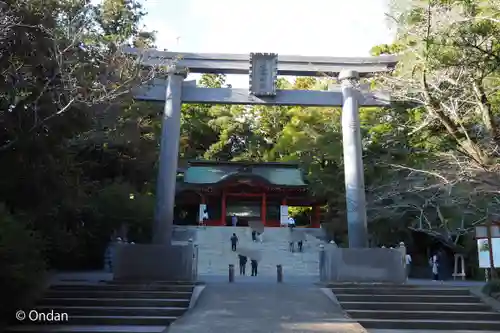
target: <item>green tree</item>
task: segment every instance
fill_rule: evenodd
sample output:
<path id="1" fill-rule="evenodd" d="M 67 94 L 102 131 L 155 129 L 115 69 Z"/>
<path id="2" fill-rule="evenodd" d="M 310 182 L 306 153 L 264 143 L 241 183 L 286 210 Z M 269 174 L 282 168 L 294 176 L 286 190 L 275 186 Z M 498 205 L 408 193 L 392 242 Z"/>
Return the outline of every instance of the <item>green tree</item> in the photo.
<path id="1" fill-rule="evenodd" d="M 398 54 L 401 60 L 393 73 L 376 78 L 376 84 L 392 91 L 395 98 L 403 103 L 404 120 L 389 113 L 391 121 L 396 120 L 401 133 L 407 133 L 406 139 L 398 138 L 399 147 L 408 152 L 406 159 L 379 161 L 392 170 L 392 174 L 379 182 L 379 191 L 374 193 L 386 211 L 421 227 L 442 229 L 447 233 L 461 234 L 472 230 L 472 224 L 480 220 L 494 218 L 498 213 L 498 153 L 496 147 L 498 143 L 498 93 L 497 86 L 500 62 L 496 55 L 499 47 L 499 26 L 500 3 L 496 1 L 465 0 L 437 1 L 412 0 L 408 1 L 393 1 L 391 14 L 398 32 L 394 44 L 374 47 L 373 54 Z"/>
<path id="2" fill-rule="evenodd" d="M 130 123 L 140 118 L 132 112 L 137 110 L 128 98 L 129 88 L 153 73 L 141 71 L 134 61 L 120 52 L 118 46 L 124 42 L 141 40 L 144 46 L 153 41 L 154 34 L 140 31 L 139 24 L 144 14 L 138 2 L 130 1 L 107 0 L 96 6 L 87 1 L 21 1 L 4 3 L 0 11 L 0 40 L 9 49 L 0 56 L 0 67 L 5 75 L 0 86 L 0 125 L 0 171 L 11 176 L 0 179 L 0 201 L 5 202 L 7 211 L 23 215 L 45 240 L 50 263 L 64 251 L 81 249 L 83 240 L 86 207 L 90 199 L 111 180 L 127 177 L 137 187 L 151 180 L 150 174 L 145 175 L 144 166 L 134 162 L 142 148 L 141 136 L 133 136 L 138 132 L 124 130 L 131 128 Z M 133 140 L 135 145 L 126 145 Z M 117 126 L 109 126 L 110 121 Z"/>

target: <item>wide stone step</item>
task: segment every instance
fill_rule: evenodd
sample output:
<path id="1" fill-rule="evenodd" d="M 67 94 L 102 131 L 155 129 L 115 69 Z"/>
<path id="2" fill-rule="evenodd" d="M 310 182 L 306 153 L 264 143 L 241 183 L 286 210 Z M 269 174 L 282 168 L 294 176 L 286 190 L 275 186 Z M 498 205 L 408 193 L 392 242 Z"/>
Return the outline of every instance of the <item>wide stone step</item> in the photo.
<path id="1" fill-rule="evenodd" d="M 476 311 L 481 312 L 486 311 L 490 311 L 490 307 L 488 305 L 481 303 L 422 303 L 400 302 L 395 302 L 385 303 L 364 301 L 366 302 L 341 302 L 341 306 L 346 310 L 392 310 L 415 311 Z"/>
<path id="2" fill-rule="evenodd" d="M 375 295 L 365 294 L 367 295 L 359 294 L 352 295 L 346 294 L 341 294 L 335 293 L 335 295 L 340 302 L 362 302 L 366 301 L 375 302 L 386 302 L 429 303 L 477 303 L 480 301 L 476 298 L 478 297 L 470 296 L 441 295 Z"/>
<path id="3" fill-rule="evenodd" d="M 484 321 L 500 321 L 500 313 L 489 311 L 491 312 L 463 311 L 419 311 L 385 310 L 349 310 L 348 313 L 352 318 L 357 319 L 415 319 L 422 320 L 420 319 L 431 320 L 460 320 L 471 321 L 475 320 Z"/>
<path id="4" fill-rule="evenodd" d="M 417 285 L 405 284 L 401 284 L 386 282 L 371 282 L 373 283 L 367 282 L 330 282 L 332 283 L 328 283 L 328 287 L 334 288 L 338 287 L 351 288 L 357 287 L 362 288 L 404 288 L 408 288 L 415 289 L 420 287 Z"/>
<path id="5" fill-rule="evenodd" d="M 74 325 L 18 325 L 20 326 L 9 327 L 7 331 L 12 333 L 17 332 L 50 333 L 161 333 L 165 332 L 165 326 L 134 326 L 116 325 L 88 326 L 84 325 L 80 326 Z"/>
<path id="6" fill-rule="evenodd" d="M 69 318 L 73 318 L 73 316 L 89 315 L 106 316 L 132 316 L 136 315 L 143 316 L 181 316 L 187 311 L 188 307 L 173 307 L 169 306 L 155 307 L 137 307 L 131 306 L 127 307 L 109 306 L 55 306 L 51 307 L 37 307 L 37 311 L 44 313 L 48 313 L 53 310 L 56 313 L 67 313 Z"/>
<path id="7" fill-rule="evenodd" d="M 68 290 L 81 291 L 93 290 L 114 291 L 177 291 L 192 292 L 194 288 L 194 285 L 165 285 L 143 284 L 80 284 L 76 285 L 68 284 L 66 285 L 62 284 L 54 285 L 49 288 L 49 291 L 55 290 L 70 291 Z"/>
<path id="8" fill-rule="evenodd" d="M 69 316 L 68 325 L 125 325 L 129 326 L 134 325 L 161 326 L 159 325 L 168 326 L 175 320 L 179 317 L 175 316 L 127 316 L 129 315 L 121 316 L 110 316 L 88 315 L 77 315 L 73 316 Z M 48 325 L 53 325 L 53 323 L 41 322 L 39 326 Z"/>
<path id="9" fill-rule="evenodd" d="M 47 292 L 44 296 L 48 298 L 133 298 L 138 299 L 145 298 L 154 299 L 152 298 L 171 299 L 176 299 L 189 301 L 191 297 L 192 293 L 183 291 L 179 292 L 175 291 L 131 291 L 111 290 L 113 291 L 105 290 L 89 290 L 85 291 L 81 290 L 52 290 Z"/>
<path id="10" fill-rule="evenodd" d="M 158 307 L 162 306 L 167 307 L 175 306 L 180 304 L 184 305 L 186 304 L 184 300 L 172 299 L 148 299 L 144 298 L 140 299 L 126 298 L 43 298 L 38 305 L 41 306 L 81 306 L 133 306 L 137 307 L 141 306 L 148 307 Z"/>
<path id="11" fill-rule="evenodd" d="M 385 287 L 381 288 L 371 287 L 363 287 L 336 287 L 331 290 L 336 294 L 351 294 L 374 295 L 455 295 L 459 296 L 460 295 L 465 296 L 470 295 L 469 290 L 460 288 L 449 288 L 445 289 L 427 288 L 395 288 Z"/>
<path id="12" fill-rule="evenodd" d="M 188 286 L 192 286 L 200 284 L 198 282 L 182 281 L 162 281 L 162 280 L 151 282 L 152 281 L 134 280 L 128 279 L 126 280 L 112 280 L 105 283 L 108 285 L 145 285 L 143 284 L 152 285 L 157 285 Z"/>
<path id="13" fill-rule="evenodd" d="M 317 276 L 319 271 L 319 262 L 318 245 L 322 242 L 317 242 L 313 241 L 304 243 L 304 252 L 300 253 L 296 252 L 292 254 L 289 250 L 289 235 L 290 231 L 286 229 L 266 228 L 263 235 L 263 243 L 251 241 L 251 234 L 250 229 L 243 227 L 212 227 L 204 229 L 198 229 L 197 242 L 199 250 L 198 273 L 201 275 L 227 275 L 228 264 L 233 264 L 237 266 L 238 260 L 236 253 L 231 251 L 229 239 L 234 231 L 239 238 L 239 242 L 238 247 L 256 249 L 262 253 L 262 260 L 259 264 L 259 275 L 271 276 L 276 274 L 276 265 L 279 264 L 283 266 L 285 274 L 302 276 L 312 274 Z"/>
<path id="14" fill-rule="evenodd" d="M 419 330 L 464 330 L 481 331 L 485 330 L 488 331 L 500 331 L 500 322 L 496 321 L 467 321 L 463 320 L 459 321 L 455 320 L 416 320 L 380 319 L 356 319 L 363 327 L 370 329 L 393 329 L 397 330 L 402 329 L 411 329 L 416 331 Z"/>

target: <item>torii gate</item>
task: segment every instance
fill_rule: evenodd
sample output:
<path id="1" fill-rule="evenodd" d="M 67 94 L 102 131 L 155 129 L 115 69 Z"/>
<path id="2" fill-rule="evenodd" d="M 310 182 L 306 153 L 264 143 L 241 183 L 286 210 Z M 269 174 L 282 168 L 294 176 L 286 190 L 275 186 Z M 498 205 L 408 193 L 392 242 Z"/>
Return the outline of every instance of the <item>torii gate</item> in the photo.
<path id="1" fill-rule="evenodd" d="M 141 56 L 141 64 L 145 66 L 168 66 L 168 78 L 163 80 L 155 79 L 151 85 L 140 87 L 133 93 L 136 100 L 161 101 L 165 103 L 162 126 L 156 198 L 156 207 L 153 234 L 153 243 L 166 245 L 171 243 L 179 144 L 181 112 L 182 103 L 234 104 L 253 105 L 342 106 L 342 127 L 349 247 L 368 247 L 368 239 L 364 177 L 359 116 L 359 106 L 387 106 L 390 102 L 387 95 L 370 92 L 361 92 L 356 84 L 361 76 L 368 76 L 374 73 L 390 71 L 397 63 L 396 57 L 389 56 L 353 58 L 289 56 L 280 56 L 276 54 L 254 53 L 249 55 L 239 54 L 219 54 L 177 53 L 153 50 L 143 50 L 132 48 L 125 48 L 122 52 Z M 341 83 L 341 87 L 330 87 L 328 91 L 276 90 L 277 75 L 304 76 L 336 76 Z M 249 74 L 249 89 L 217 88 L 205 88 L 197 87 L 195 82 L 184 82 L 188 71 L 192 73 L 231 74 Z"/>

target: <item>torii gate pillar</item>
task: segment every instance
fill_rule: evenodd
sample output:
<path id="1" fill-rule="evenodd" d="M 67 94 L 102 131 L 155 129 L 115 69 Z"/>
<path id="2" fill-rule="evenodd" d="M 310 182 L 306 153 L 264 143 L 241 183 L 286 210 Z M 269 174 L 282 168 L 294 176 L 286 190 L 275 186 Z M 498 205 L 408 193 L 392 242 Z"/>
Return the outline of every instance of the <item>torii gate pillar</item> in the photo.
<path id="1" fill-rule="evenodd" d="M 342 94 L 343 98 L 342 117 L 343 148 L 347 214 L 349 248 L 363 248 L 368 246 L 368 238 L 366 208 L 365 188 L 364 181 L 364 170 L 362 156 L 362 145 L 360 129 L 359 110 L 359 99 L 361 95 L 356 86 L 359 79 L 359 73 L 352 70 L 345 70 L 340 72 L 338 78 L 342 85 Z"/>
<path id="2" fill-rule="evenodd" d="M 175 200 L 175 192 L 177 171 L 181 121 L 182 91 L 182 85 L 187 72 L 184 68 L 173 66 L 169 68 L 165 99 L 164 113 L 163 113 L 158 170 L 156 194 L 156 203 L 153 230 L 153 244 L 171 245 Z"/>

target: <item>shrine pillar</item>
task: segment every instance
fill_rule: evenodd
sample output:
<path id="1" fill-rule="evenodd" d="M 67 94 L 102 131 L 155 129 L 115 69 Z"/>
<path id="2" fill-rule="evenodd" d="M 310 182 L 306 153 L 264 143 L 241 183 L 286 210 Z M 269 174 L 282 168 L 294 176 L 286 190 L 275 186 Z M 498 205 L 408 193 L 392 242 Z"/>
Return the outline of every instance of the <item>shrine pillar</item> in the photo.
<path id="1" fill-rule="evenodd" d="M 313 205 L 311 227 L 314 228 L 320 228 L 320 213 L 321 215 L 320 207 L 317 205 L 315 205 L 314 207 Z"/>
<path id="2" fill-rule="evenodd" d="M 267 216 L 266 218 L 267 212 L 266 206 L 267 204 L 266 195 L 265 191 L 262 195 L 261 210 L 261 220 L 263 225 L 266 226 L 267 220 Z"/>
<path id="3" fill-rule="evenodd" d="M 179 141 L 180 137 L 181 107 L 182 102 L 181 97 L 183 80 L 186 76 L 186 72 L 185 68 L 179 68 L 175 66 L 171 66 L 168 70 L 168 78 L 166 82 L 165 102 L 162 123 L 158 172 L 156 194 L 156 203 L 153 228 L 153 244 L 170 245 L 171 241 L 174 215 L 175 197 L 175 189 L 177 176 Z"/>
<path id="4" fill-rule="evenodd" d="M 222 192 L 221 207 L 221 214 L 220 225 L 222 226 L 226 226 L 226 192 L 223 188 Z"/>
<path id="5" fill-rule="evenodd" d="M 343 98 L 342 118 L 343 151 L 347 213 L 349 248 L 363 248 L 368 247 L 368 238 L 365 191 L 364 176 L 364 170 L 362 156 L 362 146 L 359 115 L 359 98 L 361 94 L 358 90 L 357 86 L 359 79 L 359 72 L 352 70 L 344 70 L 339 73 Z"/>

